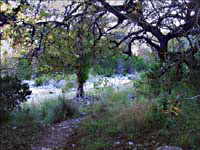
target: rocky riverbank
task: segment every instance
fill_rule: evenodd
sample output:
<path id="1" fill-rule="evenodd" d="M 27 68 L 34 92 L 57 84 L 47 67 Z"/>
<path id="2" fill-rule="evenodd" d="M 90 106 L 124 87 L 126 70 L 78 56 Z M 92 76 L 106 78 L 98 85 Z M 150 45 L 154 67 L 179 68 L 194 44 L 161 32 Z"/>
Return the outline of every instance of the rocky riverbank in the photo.
<path id="1" fill-rule="evenodd" d="M 58 97 L 59 95 L 63 95 L 67 97 L 67 98 L 71 98 L 75 96 L 76 92 L 76 87 L 73 87 L 66 92 L 63 92 L 62 88 L 63 89 L 67 83 L 68 82 L 75 82 L 73 81 L 67 81 L 63 79 L 59 81 L 56 81 L 52 79 L 48 82 L 40 86 L 36 86 L 35 81 L 36 80 L 24 80 L 23 82 L 28 84 L 32 93 L 30 97 L 28 99 L 28 103 L 35 103 L 40 102 L 46 99 L 51 99 Z M 116 75 L 112 77 L 94 76 L 90 76 L 90 77 L 85 84 L 84 89 L 86 92 L 89 91 L 94 90 L 98 88 L 111 87 L 116 88 L 122 86 L 125 84 L 131 83 L 132 80 L 136 80 L 139 78 L 139 74 L 137 72 L 136 74 L 123 76 L 119 75 Z M 88 99 L 87 97 L 86 100 Z"/>

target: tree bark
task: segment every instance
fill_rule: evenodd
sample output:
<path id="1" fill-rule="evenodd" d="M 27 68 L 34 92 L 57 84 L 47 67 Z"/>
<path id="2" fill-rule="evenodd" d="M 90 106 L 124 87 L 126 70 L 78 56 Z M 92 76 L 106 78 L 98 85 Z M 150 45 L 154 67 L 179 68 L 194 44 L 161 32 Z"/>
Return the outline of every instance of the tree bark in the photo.
<path id="1" fill-rule="evenodd" d="M 79 64 L 77 68 L 77 78 L 78 84 L 76 96 L 78 98 L 83 98 L 84 96 L 84 86 L 83 73 L 83 69 L 82 71 L 83 67 L 82 64 Z"/>
<path id="2" fill-rule="evenodd" d="M 76 96 L 78 98 L 83 98 L 84 96 L 84 83 L 83 82 L 79 82 L 78 84 Z"/>

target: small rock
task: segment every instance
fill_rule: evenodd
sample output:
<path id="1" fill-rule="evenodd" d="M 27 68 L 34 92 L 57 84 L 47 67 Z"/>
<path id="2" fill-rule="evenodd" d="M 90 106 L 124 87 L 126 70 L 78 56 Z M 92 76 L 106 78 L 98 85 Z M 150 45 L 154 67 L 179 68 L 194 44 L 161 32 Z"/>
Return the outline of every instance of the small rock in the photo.
<path id="1" fill-rule="evenodd" d="M 135 78 L 135 76 L 131 75 L 132 76 L 128 76 L 128 80 L 134 80 Z"/>
<path id="2" fill-rule="evenodd" d="M 162 146 L 156 149 L 157 150 L 184 150 L 182 148 L 175 146 Z"/>
<path id="3" fill-rule="evenodd" d="M 134 145 L 134 142 L 130 141 L 127 143 L 130 145 Z"/>
<path id="4" fill-rule="evenodd" d="M 154 145 L 157 147 L 161 144 L 159 142 Z"/>
<path id="5" fill-rule="evenodd" d="M 152 141 L 153 144 L 157 143 L 155 142 L 157 141 Z"/>
<path id="6" fill-rule="evenodd" d="M 53 127 L 50 129 L 55 130 L 55 128 Z"/>
<path id="7" fill-rule="evenodd" d="M 56 83 L 53 85 L 57 88 L 61 88 L 65 87 L 67 82 L 65 82 L 67 81 L 63 79 L 61 80 L 57 83 Z"/>
<path id="8" fill-rule="evenodd" d="M 130 93 L 129 92 L 128 97 L 130 100 L 133 100 L 137 97 L 132 94 Z"/>
<path id="9" fill-rule="evenodd" d="M 120 143 L 120 141 L 117 141 L 112 144 L 116 145 L 119 145 Z"/>

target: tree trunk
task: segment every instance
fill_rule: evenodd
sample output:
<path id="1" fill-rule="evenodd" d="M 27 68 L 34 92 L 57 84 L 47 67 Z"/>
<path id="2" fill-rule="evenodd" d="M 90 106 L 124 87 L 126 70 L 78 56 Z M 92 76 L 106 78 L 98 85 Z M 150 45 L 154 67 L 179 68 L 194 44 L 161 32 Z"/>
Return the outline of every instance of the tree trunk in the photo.
<path id="1" fill-rule="evenodd" d="M 77 78 L 78 84 L 76 96 L 78 98 L 83 98 L 84 96 L 84 86 L 83 73 L 83 69 L 82 71 L 83 67 L 81 63 L 81 65 L 79 64 L 77 68 Z"/>
<path id="2" fill-rule="evenodd" d="M 78 84 L 76 96 L 78 98 L 83 98 L 84 96 L 84 83 L 82 82 L 78 82 Z"/>

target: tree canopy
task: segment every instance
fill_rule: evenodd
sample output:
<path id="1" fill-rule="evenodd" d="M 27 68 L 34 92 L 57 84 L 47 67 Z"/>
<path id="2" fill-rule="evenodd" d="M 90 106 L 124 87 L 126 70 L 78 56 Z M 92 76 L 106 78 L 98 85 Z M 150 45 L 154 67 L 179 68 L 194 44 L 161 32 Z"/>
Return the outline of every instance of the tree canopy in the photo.
<path id="1" fill-rule="evenodd" d="M 49 49 L 59 49 L 64 46 L 59 44 L 55 47 L 54 43 L 60 43 L 59 39 L 65 37 L 81 26 L 83 27 L 87 24 L 86 31 L 91 39 L 84 38 L 90 42 L 94 48 L 97 45 L 98 41 L 107 37 L 112 44 L 112 48 L 117 47 L 124 43 L 128 44 L 128 51 L 123 51 L 130 56 L 132 55 L 132 45 L 136 42 L 145 43 L 150 46 L 152 50 L 156 52 L 161 63 L 167 63 L 162 72 L 163 74 L 169 68 L 173 66 L 177 66 L 177 73 L 182 64 L 186 64 L 190 69 L 198 69 L 200 65 L 196 62 L 195 54 L 199 51 L 200 37 L 200 2 L 197 0 L 171 0 L 167 1 L 163 0 L 122 0 L 115 3 L 113 1 L 105 0 L 73 0 L 63 1 L 64 6 L 62 12 L 60 8 L 50 8 L 46 5 L 49 3 L 59 3 L 59 1 L 45 1 L 41 0 L 37 1 L 20 0 L 12 1 L 7 0 L 0 3 L 2 8 L 0 13 L 1 15 L 1 20 L 0 25 L 4 28 L 1 34 L 1 38 L 9 37 L 14 39 L 13 44 L 16 48 L 21 47 L 25 48 L 28 50 L 25 56 L 31 59 L 32 57 L 37 56 Z M 80 42 L 80 35 L 83 35 L 82 31 L 77 34 L 76 46 L 74 45 L 80 52 L 80 45 L 84 41 Z M 182 49 L 183 45 L 181 42 L 183 38 L 188 44 L 187 48 Z M 171 41 L 176 41 L 177 43 L 175 48 L 171 49 L 170 46 Z M 85 24 L 82 18 L 87 18 Z M 69 38 L 65 40 L 69 43 L 70 39 Z M 123 35 L 119 34 L 123 29 Z M 54 33 L 58 37 L 54 39 Z M 77 56 L 77 52 L 72 55 Z"/>

